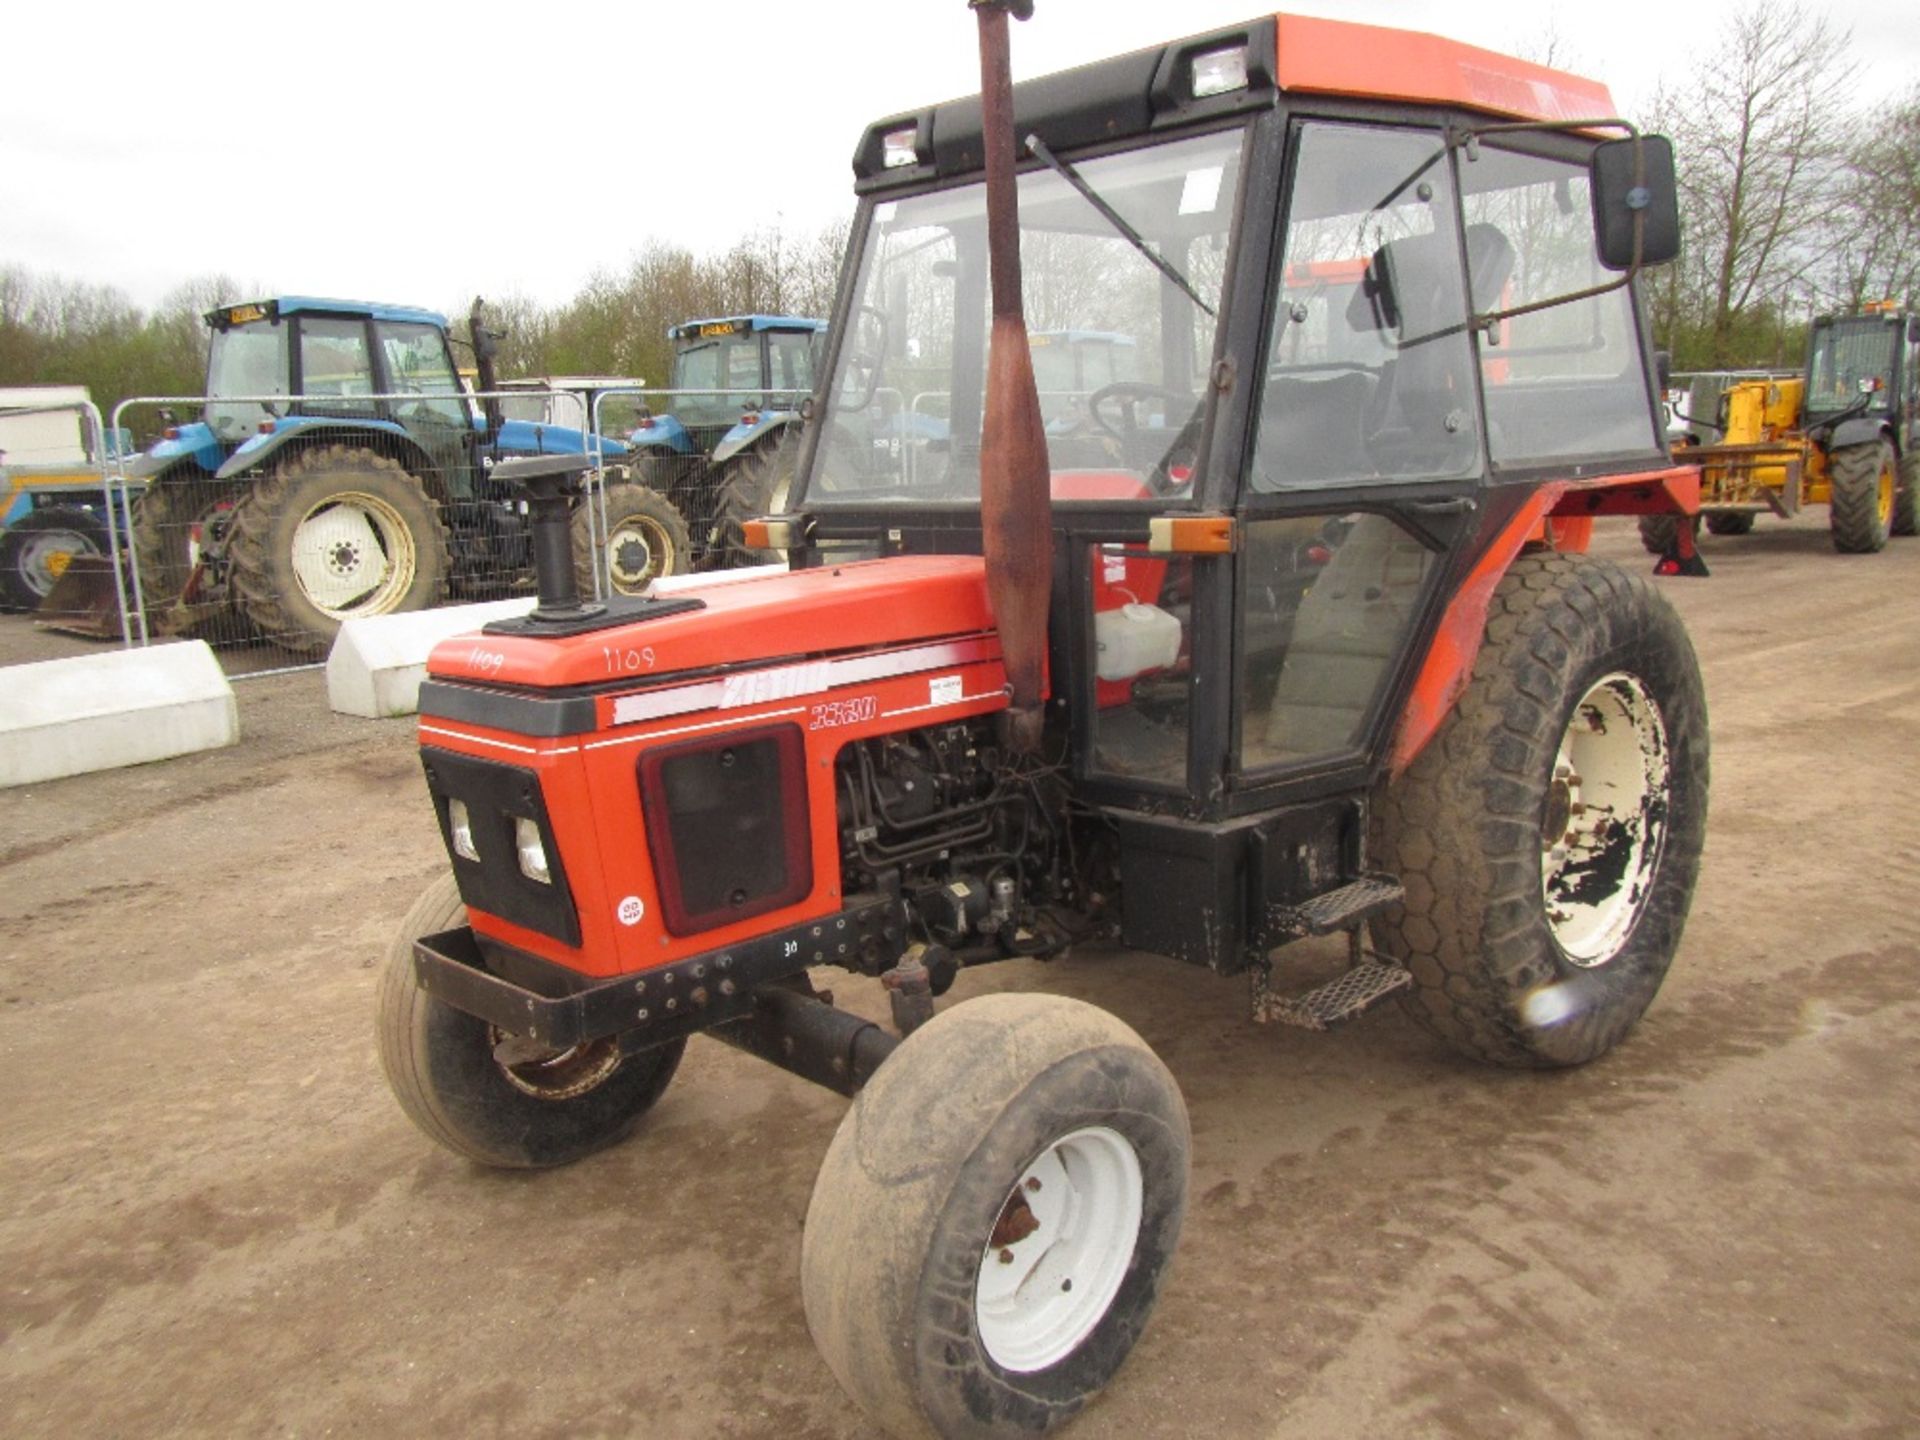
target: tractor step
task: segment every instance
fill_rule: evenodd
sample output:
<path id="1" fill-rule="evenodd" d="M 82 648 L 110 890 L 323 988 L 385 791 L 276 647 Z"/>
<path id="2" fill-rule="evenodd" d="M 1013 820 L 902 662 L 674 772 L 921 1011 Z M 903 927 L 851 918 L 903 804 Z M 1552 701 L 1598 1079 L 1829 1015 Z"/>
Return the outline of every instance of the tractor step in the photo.
<path id="1" fill-rule="evenodd" d="M 1370 959 L 1357 964 L 1334 979 L 1305 992 L 1290 996 L 1273 994 L 1265 988 L 1264 975 L 1256 971 L 1253 1018 L 1260 1023 L 1276 1022 L 1320 1033 L 1359 1016 L 1390 995 L 1413 982 L 1411 973 L 1400 965 Z"/>
<path id="2" fill-rule="evenodd" d="M 1397 879 L 1381 875 L 1368 875 L 1294 905 L 1271 905 L 1267 912 L 1267 933 L 1278 943 L 1313 936 L 1323 936 L 1354 928 L 1382 911 L 1405 900 L 1405 889 Z"/>

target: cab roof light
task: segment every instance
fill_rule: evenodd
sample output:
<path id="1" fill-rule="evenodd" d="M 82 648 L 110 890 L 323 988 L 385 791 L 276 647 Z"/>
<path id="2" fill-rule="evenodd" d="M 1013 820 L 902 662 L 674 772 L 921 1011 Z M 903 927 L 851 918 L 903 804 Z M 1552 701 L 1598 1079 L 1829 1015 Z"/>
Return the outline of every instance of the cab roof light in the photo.
<path id="1" fill-rule="evenodd" d="M 883 164 L 886 169 L 910 167 L 919 163 L 918 143 L 918 125 L 888 131 L 883 137 Z"/>
<path id="2" fill-rule="evenodd" d="M 1248 85 L 1248 71 L 1245 44 L 1239 44 L 1226 48 L 1205 52 L 1194 57 L 1191 72 L 1193 95 L 1198 99 L 1246 89 Z"/>

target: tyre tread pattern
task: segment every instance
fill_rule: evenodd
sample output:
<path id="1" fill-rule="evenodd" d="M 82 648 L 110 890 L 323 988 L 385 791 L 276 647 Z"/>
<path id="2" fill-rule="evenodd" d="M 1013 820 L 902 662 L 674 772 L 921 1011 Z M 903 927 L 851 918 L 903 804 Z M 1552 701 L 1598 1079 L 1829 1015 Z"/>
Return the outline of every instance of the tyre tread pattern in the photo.
<path id="1" fill-rule="evenodd" d="M 1891 462 L 1891 445 L 1882 440 L 1837 448 L 1830 455 L 1830 520 L 1833 545 L 1842 553 L 1875 553 L 1883 548 L 1889 535 L 1878 512 L 1878 484 L 1883 465 Z M 1896 517 L 1900 486 L 1896 482 Z"/>
<path id="2" fill-rule="evenodd" d="M 1649 1003 L 1681 938 L 1704 840 L 1707 754 L 1705 701 L 1693 652 L 1677 614 L 1650 581 L 1583 555 L 1522 556 L 1496 589 L 1470 683 L 1440 731 L 1401 777 L 1378 796 L 1373 813 L 1374 858 L 1403 882 L 1407 900 L 1371 923 L 1376 947 L 1406 965 L 1416 981 L 1401 1001 L 1419 1025 L 1458 1050 L 1492 1064 L 1539 1068 L 1584 1063 L 1617 1044 Z M 1589 1006 L 1545 1031 L 1526 1020 L 1523 997 L 1556 978 L 1557 949 L 1545 931 L 1540 835 L 1549 779 L 1575 695 L 1563 693 L 1609 634 L 1652 635 L 1665 648 L 1671 697 L 1663 703 L 1674 797 L 1653 893 L 1623 954 L 1598 971 L 1571 971 L 1574 980 L 1624 988 L 1625 1001 Z"/>

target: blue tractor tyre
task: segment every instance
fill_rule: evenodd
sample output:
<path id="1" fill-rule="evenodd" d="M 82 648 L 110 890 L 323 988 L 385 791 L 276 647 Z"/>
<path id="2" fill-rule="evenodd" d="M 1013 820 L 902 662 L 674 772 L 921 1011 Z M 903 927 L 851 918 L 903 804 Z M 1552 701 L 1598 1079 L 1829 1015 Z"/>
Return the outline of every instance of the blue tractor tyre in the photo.
<path id="1" fill-rule="evenodd" d="M 392 457 L 360 446 L 320 445 L 283 456 L 273 470 L 253 483 L 235 507 L 230 552 L 233 588 L 248 618 L 272 642 L 298 655 L 325 653 L 346 619 L 432 608 L 444 598 L 451 569 L 448 534 L 439 506 L 419 480 Z"/>
<path id="2" fill-rule="evenodd" d="M 724 471 L 705 569 L 717 570 L 772 563 L 786 558 L 783 551 L 764 551 L 748 546 L 743 529 L 747 521 L 782 511 L 788 506 L 796 477 L 800 435 L 799 427 L 786 427 L 765 436 L 751 449 L 735 458 Z"/>

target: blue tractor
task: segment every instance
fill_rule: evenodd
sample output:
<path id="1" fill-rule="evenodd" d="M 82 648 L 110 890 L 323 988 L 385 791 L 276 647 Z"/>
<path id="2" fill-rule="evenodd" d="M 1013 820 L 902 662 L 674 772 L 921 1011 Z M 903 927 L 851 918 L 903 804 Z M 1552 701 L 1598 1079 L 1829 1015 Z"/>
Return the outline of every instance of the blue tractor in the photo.
<path id="1" fill-rule="evenodd" d="M 688 321 L 668 329 L 676 349 L 670 386 L 674 391 L 719 392 L 676 395 L 673 412 L 657 416 L 643 413 L 630 438 L 637 476 L 670 498 L 688 519 L 695 541 L 697 567 L 707 569 L 725 568 L 762 558 L 744 547 L 740 524 L 779 506 L 792 475 L 800 426 L 799 401 L 812 392 L 816 349 L 827 322 L 811 319 L 757 314 Z"/>
<path id="2" fill-rule="evenodd" d="M 298 653 L 320 653 L 346 618 L 426 608 L 450 596 L 498 594 L 532 582 L 531 533 L 514 493 L 488 473 L 497 459 L 588 450 L 590 438 L 580 430 L 507 418 L 497 400 L 471 401 L 454 366 L 444 316 L 415 308 L 290 296 L 214 309 L 204 416 L 196 423 L 174 426 L 133 468 L 144 488 L 135 525 L 135 546 L 146 604 L 176 629 L 237 607 L 267 639 Z M 575 508 L 575 549 L 584 593 L 594 593 L 596 569 L 620 593 L 639 593 L 656 575 L 689 569 L 692 553 L 685 524 L 669 502 L 632 481 L 615 465 L 605 486 L 605 527 L 584 503 Z M 471 317 L 481 391 L 495 390 L 494 341 L 477 300 Z M 600 440 L 609 460 L 626 460 L 624 443 Z"/>

